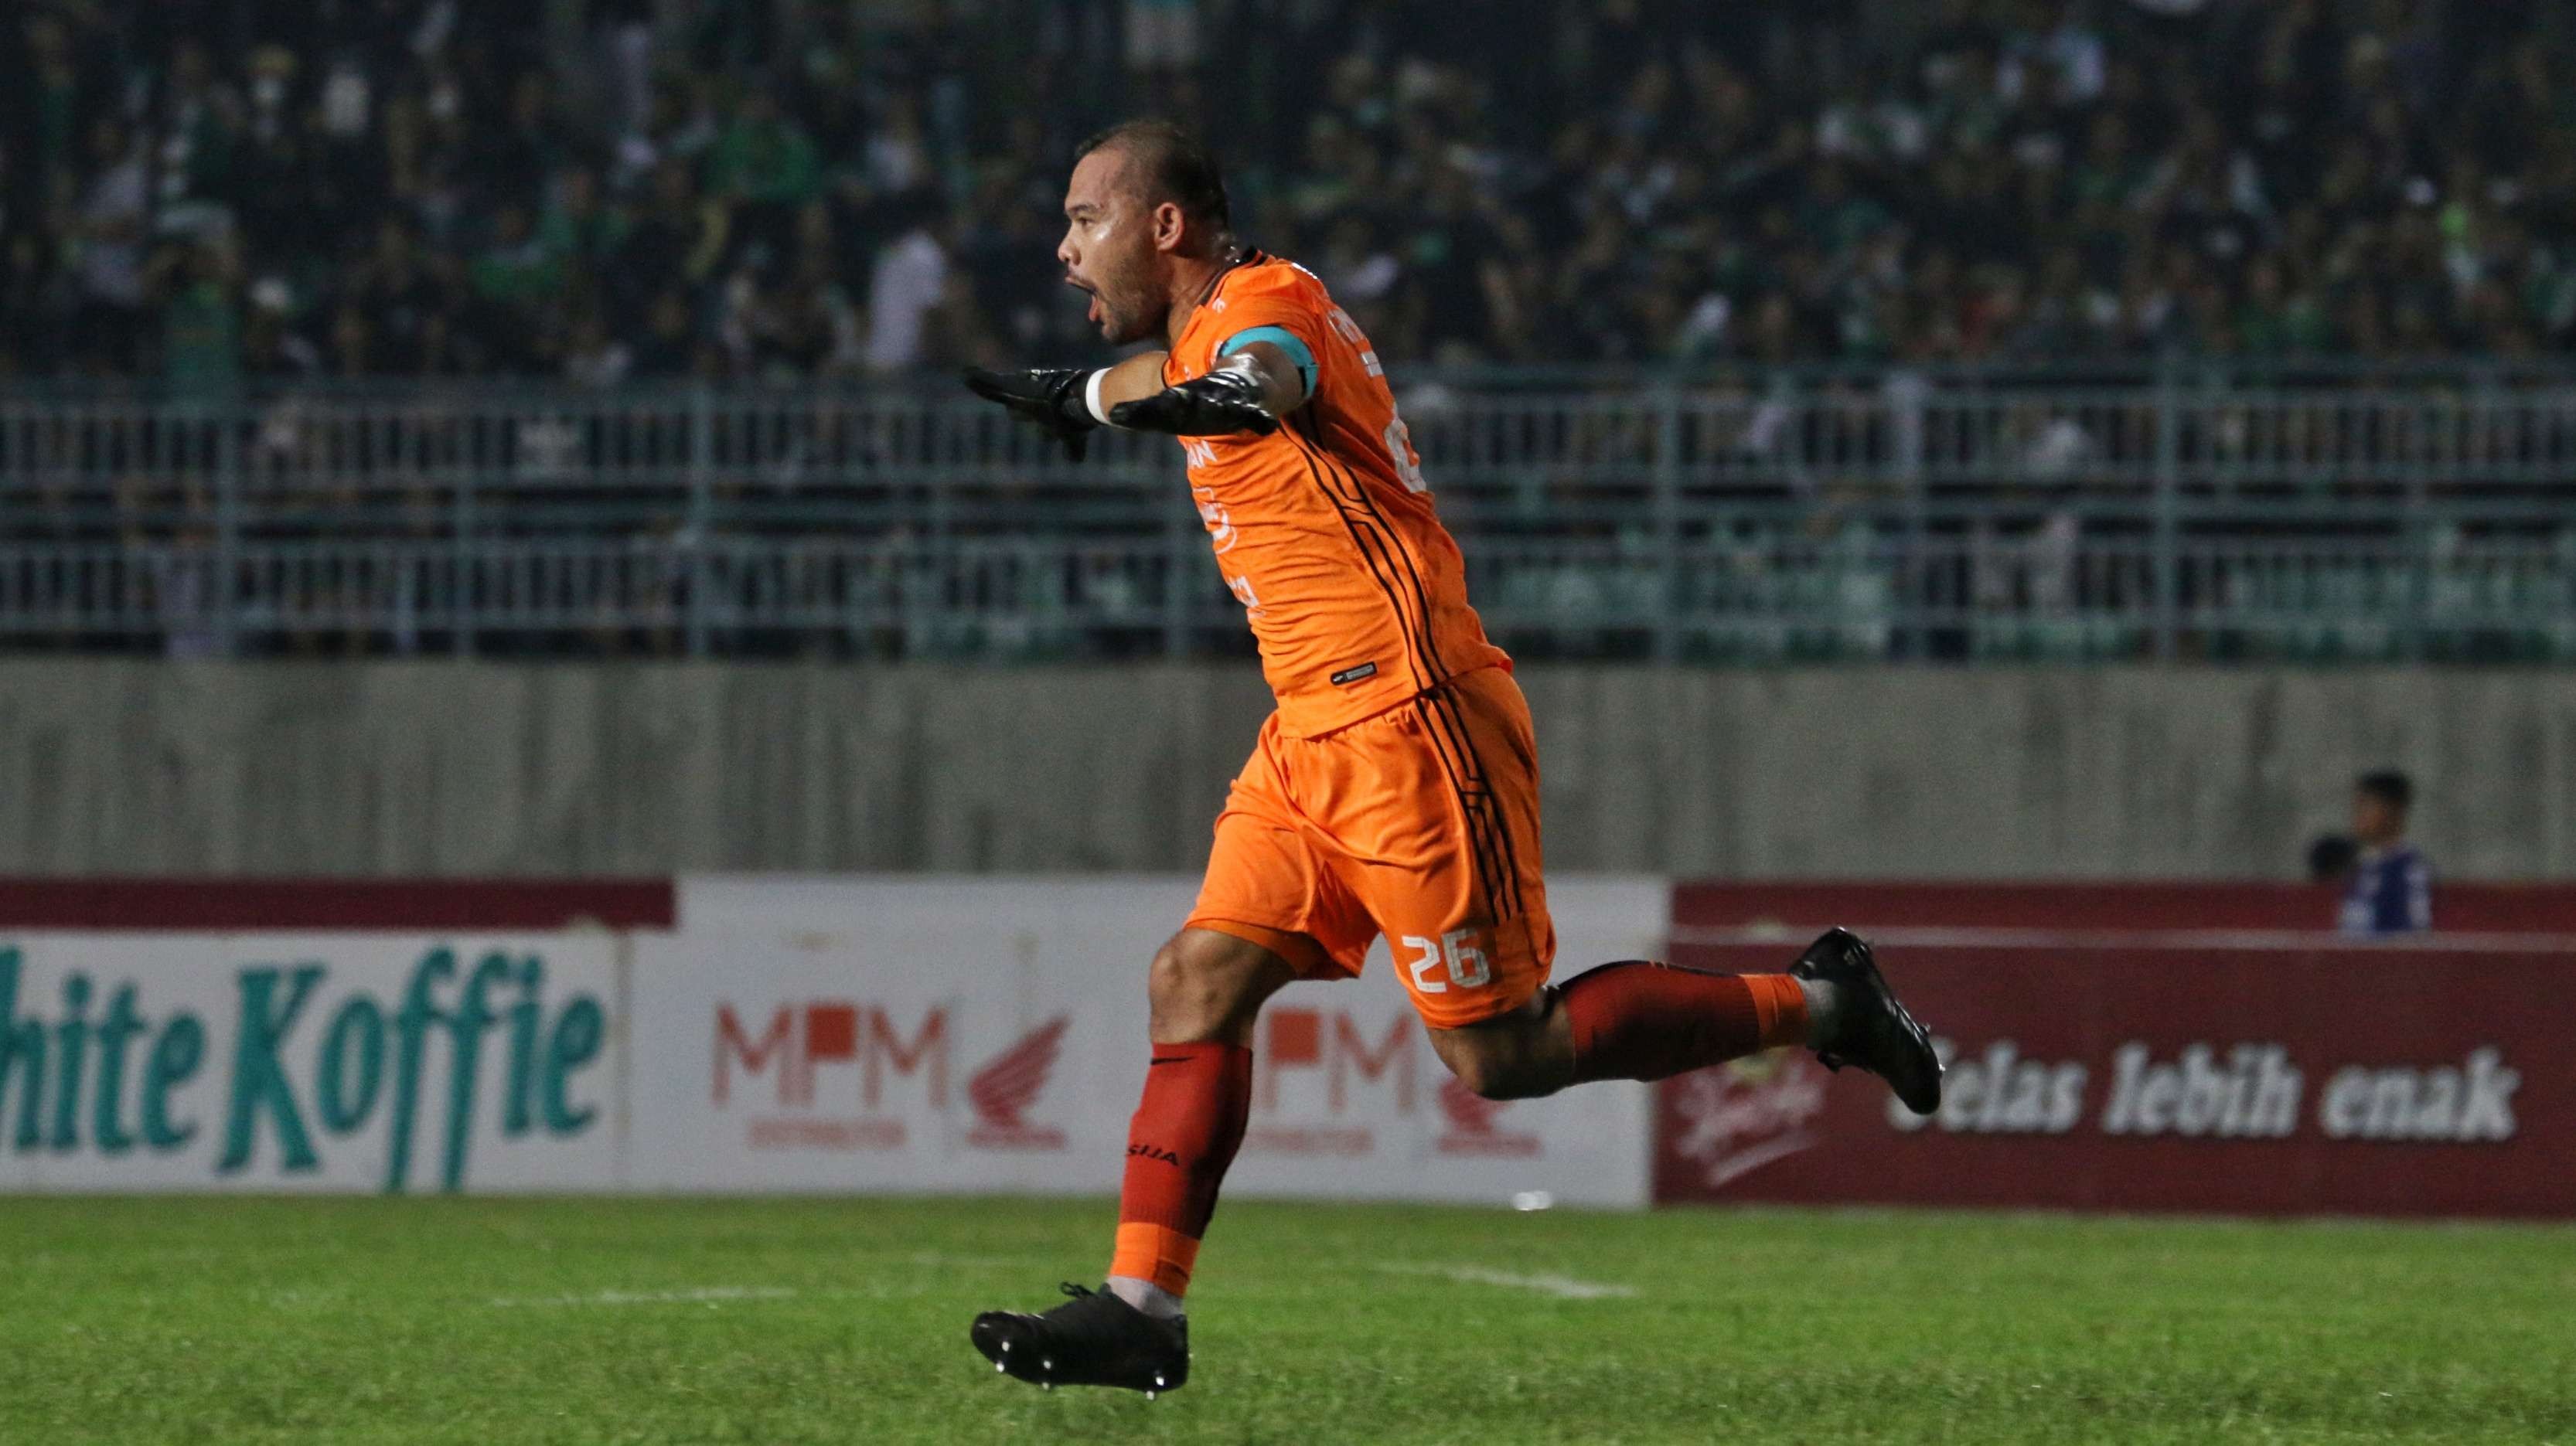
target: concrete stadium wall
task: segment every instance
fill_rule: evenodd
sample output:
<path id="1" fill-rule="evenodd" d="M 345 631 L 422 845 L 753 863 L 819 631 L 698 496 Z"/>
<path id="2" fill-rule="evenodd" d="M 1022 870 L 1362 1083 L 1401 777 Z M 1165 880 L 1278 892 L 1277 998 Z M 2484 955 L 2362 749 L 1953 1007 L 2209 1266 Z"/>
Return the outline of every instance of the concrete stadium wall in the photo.
<path id="1" fill-rule="evenodd" d="M 21 661 L 0 665 L 0 874 L 553 875 L 725 870 L 1188 871 L 1200 864 L 1214 811 L 1268 705 L 1249 664 L 1000 670 L 691 664 L 521 666 L 467 663 L 178 664 L 116 661 Z M 2443 876 L 2518 879 L 2576 874 L 2576 676 L 2533 671 L 2155 669 L 1699 671 L 1532 665 L 1522 675 L 1538 719 L 1551 867 L 1733 877 L 2288 878 L 2312 833 L 2339 825 L 2355 771 L 2388 763 L 2414 771 L 2423 793 L 2416 832 Z"/>

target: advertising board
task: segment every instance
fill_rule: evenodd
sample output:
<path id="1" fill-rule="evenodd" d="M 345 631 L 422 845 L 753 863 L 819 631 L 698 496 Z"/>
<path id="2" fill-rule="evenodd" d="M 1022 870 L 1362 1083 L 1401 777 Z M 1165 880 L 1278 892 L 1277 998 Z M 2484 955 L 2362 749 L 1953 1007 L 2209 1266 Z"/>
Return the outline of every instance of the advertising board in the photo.
<path id="1" fill-rule="evenodd" d="M 88 1191 L 149 1190 L 604 1190 L 620 1183 L 620 1016 L 615 937 L 604 933 L 523 935 L 31 933 L 0 937 L 0 1189 Z"/>
<path id="2" fill-rule="evenodd" d="M 2576 1025 L 2566 985 L 2570 956 L 2526 937 L 2371 943 L 2316 936 L 1896 927 L 1875 932 L 1882 957 L 1949 1064 L 1944 1108 L 1928 1122 L 1898 1108 L 1874 1078 L 1829 1074 L 1803 1053 L 1776 1054 L 1670 1080 L 1658 1086 L 1654 1197 L 1660 1202 L 1742 1200 L 2293 1214 L 2558 1215 L 2576 1214 L 2576 1079 L 2556 1063 Z M 1700 967 L 1749 970 L 1780 956 L 1771 931 L 1698 928 L 1677 955 Z"/>
<path id="3" fill-rule="evenodd" d="M 1196 896 L 1190 878 L 931 880 L 702 878 L 682 882 L 679 932 L 636 941 L 635 1170 L 639 1186 L 679 1190 L 1005 1190 L 1093 1192 L 1115 1190 L 1147 1059 L 1145 966 Z M 1382 941 L 1360 981 L 1300 982 L 1274 998 L 1257 1028 L 1254 1109 L 1228 1195 L 1487 1201 L 1533 1196 L 1604 1205 L 1639 1205 L 1645 1196 L 1646 1087 L 1618 1083 L 1510 1105 L 1481 1099 L 1451 1084 L 1390 970 Z M 1667 889 L 1656 879 L 1576 878 L 1550 884 L 1563 972 L 1613 958 L 1650 956 L 1665 932 Z"/>
<path id="4" fill-rule="evenodd" d="M 263 917 L 260 894 L 199 885 L 134 931 L 0 927 L 0 1190 L 1114 1191 L 1146 1058 L 1146 962 L 1192 903 L 1194 880 L 705 877 L 645 888 L 624 931 L 438 923 L 431 907 L 494 908 L 473 889 L 378 891 L 365 908 L 422 927 L 351 933 L 319 884 L 304 927 L 236 932 L 191 921 Z M 1745 1200 L 2228 1212 L 2567 1216 L 2576 1213 L 2576 1079 L 2552 1062 L 2576 1025 L 2564 986 L 2576 939 L 2545 931 L 2565 915 L 2536 890 L 2458 893 L 2509 930 L 2361 941 L 2292 926 L 2314 901 L 2303 891 L 2222 885 L 2196 910 L 2183 886 L 1949 888 L 1683 885 L 1608 876 L 1552 881 L 1561 980 L 1607 959 L 1647 956 L 1729 971 L 1777 970 L 1827 920 L 1867 929 L 1951 1064 L 1946 1108 L 1928 1123 L 1892 1109 L 1880 1085 L 1787 1051 L 1650 1086 L 1598 1084 L 1542 1101 L 1487 1102 L 1448 1079 L 1378 949 L 1363 980 L 1291 985 L 1257 1025 L 1253 1110 L 1229 1196 L 1604 1204 Z M 532 890 L 506 916 L 563 907 Z"/>

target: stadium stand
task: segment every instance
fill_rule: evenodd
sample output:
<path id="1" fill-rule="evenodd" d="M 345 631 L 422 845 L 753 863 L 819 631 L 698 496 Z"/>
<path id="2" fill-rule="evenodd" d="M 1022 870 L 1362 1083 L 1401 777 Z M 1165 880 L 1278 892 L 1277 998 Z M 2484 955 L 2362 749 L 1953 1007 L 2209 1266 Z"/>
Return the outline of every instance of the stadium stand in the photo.
<path id="1" fill-rule="evenodd" d="M 1074 472 L 943 384 L 943 367 L 1096 355 L 1052 258 L 1064 157 L 1093 124 L 1144 106 L 1219 121 L 1247 234 L 1316 266 L 1396 365 L 1401 401 L 1498 635 L 1522 655 L 1692 660 L 2223 658 L 2516 660 L 2576 657 L 2576 534 L 2560 516 L 2576 462 L 2576 125 L 2563 9 L 2534 3 L 1953 0 L 1937 7 L 1603 2 L 1526 26 L 1456 26 L 1450 6 L 1346 0 L 853 4 L 616 0 L 492 6 L 445 0 L 44 0 L 12 8 L 0 54 L 0 648 L 205 654 L 476 652 L 1030 658 L 1241 653 L 1249 648 L 1161 449 L 1121 438 Z"/>
<path id="2" fill-rule="evenodd" d="M 1059 294 L 1048 252 L 1064 157 L 1083 130 L 1146 102 L 1220 120 L 1249 234 L 1318 268 L 1391 358 L 1538 363 L 1588 359 L 1921 360 L 2198 353 L 2263 357 L 2540 352 L 2576 330 L 2576 89 L 2565 9 L 2521 0 L 2157 4 L 1958 0 L 1938 6 L 1722 6 L 1613 0 L 1530 25 L 1456 25 L 1449 7 L 1350 0 L 1187 0 L 1157 5 L 716 3 L 471 6 L 453 0 L 137 3 L 42 0 L 16 7 L 0 57 L 1 375 L 149 374 L 200 393 L 271 375 L 772 376 L 871 372 L 1080 346 L 1079 308 Z M 1213 95 L 1219 60 L 1250 55 L 1260 84 Z"/>

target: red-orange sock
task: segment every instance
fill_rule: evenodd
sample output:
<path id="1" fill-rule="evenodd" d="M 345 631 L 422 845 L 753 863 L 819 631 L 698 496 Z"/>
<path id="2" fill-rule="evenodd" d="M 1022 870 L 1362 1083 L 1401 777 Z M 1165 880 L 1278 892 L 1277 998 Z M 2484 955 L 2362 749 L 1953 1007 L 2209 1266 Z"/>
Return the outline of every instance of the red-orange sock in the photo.
<path id="1" fill-rule="evenodd" d="M 1120 1220 L 1109 1275 L 1145 1280 L 1176 1297 L 1184 1294 L 1224 1175 L 1242 1142 L 1251 1102 L 1251 1051 L 1241 1046 L 1217 1043 L 1155 1044 L 1142 1100 L 1133 1117 L 1120 1204 Z"/>
<path id="2" fill-rule="evenodd" d="M 1568 1012 L 1573 1031 L 1576 1083 L 1608 1079 L 1654 1080 L 1783 1045 L 1805 1043 L 1810 1022 L 1800 981 L 1787 974 L 1723 975 L 1641 960 L 1602 965 L 1575 978 L 1560 990 L 1560 1006 Z"/>

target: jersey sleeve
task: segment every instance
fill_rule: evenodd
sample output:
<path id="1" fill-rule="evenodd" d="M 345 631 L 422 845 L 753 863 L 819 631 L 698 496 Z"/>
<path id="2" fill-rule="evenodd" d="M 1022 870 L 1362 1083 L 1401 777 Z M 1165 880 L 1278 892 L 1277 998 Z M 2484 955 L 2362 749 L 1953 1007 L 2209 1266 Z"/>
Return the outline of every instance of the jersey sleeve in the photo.
<path id="1" fill-rule="evenodd" d="M 1326 320 L 1318 308 L 1291 290 L 1261 290 L 1242 297 L 1228 297 L 1228 307 L 1213 329 L 1214 341 L 1208 355 L 1194 359 L 1204 367 L 1213 367 L 1218 360 L 1258 341 L 1279 346 L 1297 365 L 1308 396 L 1314 394 L 1319 377 L 1321 360 L 1326 353 Z"/>
<path id="2" fill-rule="evenodd" d="M 1279 347 L 1297 367 L 1306 395 L 1314 392 L 1318 369 L 1315 355 L 1309 344 L 1283 325 L 1265 324 L 1239 331 L 1219 343 L 1215 352 L 1218 357 L 1230 355 L 1257 342 L 1266 342 Z"/>

